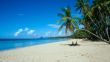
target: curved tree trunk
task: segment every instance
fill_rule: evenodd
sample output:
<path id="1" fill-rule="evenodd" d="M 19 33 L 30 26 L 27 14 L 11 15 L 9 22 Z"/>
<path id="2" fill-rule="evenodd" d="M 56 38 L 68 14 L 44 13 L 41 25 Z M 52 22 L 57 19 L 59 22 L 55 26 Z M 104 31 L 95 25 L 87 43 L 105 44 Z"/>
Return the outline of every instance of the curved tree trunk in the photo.
<path id="1" fill-rule="evenodd" d="M 103 41 L 105 41 L 105 42 L 110 44 L 110 41 L 108 41 L 105 39 L 104 39 L 97 35 L 93 33 L 88 30 L 84 29 L 80 29 L 78 30 L 82 30 L 87 32 L 93 35 L 99 39 Z"/>

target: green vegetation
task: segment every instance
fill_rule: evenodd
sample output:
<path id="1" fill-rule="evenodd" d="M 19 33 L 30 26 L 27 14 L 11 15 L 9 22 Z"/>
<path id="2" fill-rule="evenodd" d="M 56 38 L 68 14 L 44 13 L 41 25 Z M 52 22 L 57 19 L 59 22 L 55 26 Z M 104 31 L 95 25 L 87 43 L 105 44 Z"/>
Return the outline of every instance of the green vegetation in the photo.
<path id="1" fill-rule="evenodd" d="M 79 28 L 75 20 L 76 19 L 78 19 L 78 17 L 72 17 L 71 14 L 71 10 L 69 6 L 65 8 L 62 8 L 62 11 L 65 13 L 60 13 L 57 15 L 61 17 L 61 18 L 58 22 L 58 23 L 62 23 L 62 24 L 59 28 L 58 30 L 60 31 L 65 25 L 65 32 L 66 34 L 68 30 L 69 31 L 74 32 L 76 27 L 78 30 Z"/>
<path id="2" fill-rule="evenodd" d="M 75 7 L 76 5 L 76 10 L 80 10 L 83 16 L 83 18 L 79 19 L 78 17 L 76 21 L 76 19 L 73 19 L 75 18 L 71 16 L 71 12 L 70 7 L 64 8 L 63 10 L 65 14 L 58 14 L 63 17 L 62 18 L 60 21 L 60 22 L 64 22 L 63 23 L 59 29 L 60 31 L 62 27 L 66 26 L 66 34 L 68 29 L 70 31 L 72 32 L 73 32 L 73 33 L 72 37 L 77 38 L 87 38 L 91 40 L 99 40 L 97 39 L 101 40 L 106 41 L 104 42 L 110 43 L 110 0 L 93 0 L 93 2 L 90 6 L 89 0 L 77 0 L 76 4 Z M 76 22 L 77 21 L 81 22 L 79 23 L 85 26 L 84 27 L 83 29 L 79 29 L 78 25 L 79 26 Z"/>

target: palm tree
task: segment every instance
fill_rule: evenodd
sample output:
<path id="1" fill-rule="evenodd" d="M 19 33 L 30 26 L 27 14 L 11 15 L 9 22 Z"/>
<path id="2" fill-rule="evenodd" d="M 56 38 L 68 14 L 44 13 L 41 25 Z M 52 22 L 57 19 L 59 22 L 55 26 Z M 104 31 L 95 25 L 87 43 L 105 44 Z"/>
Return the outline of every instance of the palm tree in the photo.
<path id="1" fill-rule="evenodd" d="M 83 23 L 85 27 L 86 28 L 82 30 L 84 30 L 89 33 L 90 33 L 89 36 L 91 38 L 95 36 L 96 37 L 102 40 L 107 42 L 108 44 L 108 41 L 106 40 L 110 39 L 109 35 L 110 35 L 109 31 L 110 31 L 110 0 L 94 0 L 93 4 L 91 7 L 89 4 L 89 0 L 77 0 L 76 6 L 77 8 L 76 9 L 80 10 L 82 13 L 84 17 L 83 18 L 84 22 L 83 20 Z M 108 21 L 109 23 L 109 24 L 107 23 Z M 105 32 L 107 33 L 104 33 Z"/>
<path id="2" fill-rule="evenodd" d="M 65 28 L 65 33 L 67 33 L 67 31 L 71 31 L 69 32 L 74 33 L 75 29 L 79 29 L 78 25 L 75 20 L 80 18 L 76 17 L 72 17 L 71 14 L 71 8 L 69 6 L 65 8 L 62 8 L 62 11 L 65 13 L 60 13 L 57 15 L 62 17 L 61 18 L 58 22 L 58 23 L 62 23 L 62 24 L 59 28 L 58 30 L 60 31 L 64 26 Z M 78 45 L 77 42 L 77 40 L 75 44 L 74 45 L 73 41 L 71 45 L 74 46 Z"/>
<path id="3" fill-rule="evenodd" d="M 93 1 L 94 3 L 92 6 L 93 13 L 96 18 L 97 21 L 95 22 L 99 24 L 97 25 L 99 25 L 101 29 L 97 30 L 99 31 L 99 34 L 101 34 L 103 38 L 108 39 L 106 40 L 110 41 L 110 36 L 109 38 L 110 34 L 109 33 L 110 29 L 109 31 L 110 25 L 110 17 L 109 19 L 110 13 L 110 0 L 95 0 Z M 104 32 L 106 33 L 103 33 Z"/>
<path id="4" fill-rule="evenodd" d="M 92 31 L 94 28 L 91 26 L 96 26 L 97 27 L 96 23 L 94 21 L 91 16 L 92 16 L 91 9 L 89 4 L 89 0 L 77 0 L 76 5 L 76 9 L 81 11 L 81 12 L 83 16 L 83 18 L 81 22 L 83 22 L 83 24 L 85 27 L 85 29 Z M 89 37 L 93 37 L 91 36 L 89 35 Z"/>
<path id="5" fill-rule="evenodd" d="M 65 28 L 65 32 L 66 34 L 68 30 L 69 31 L 73 33 L 76 27 L 78 29 L 79 28 L 75 20 L 74 20 L 76 17 L 72 17 L 71 14 L 71 8 L 69 6 L 65 8 L 62 8 L 63 13 L 59 13 L 58 16 L 62 17 L 61 18 L 58 22 L 58 23 L 62 23 L 62 24 L 59 28 L 58 30 L 60 31 L 64 26 Z M 73 18 L 74 18 L 74 19 L 73 19 Z"/>

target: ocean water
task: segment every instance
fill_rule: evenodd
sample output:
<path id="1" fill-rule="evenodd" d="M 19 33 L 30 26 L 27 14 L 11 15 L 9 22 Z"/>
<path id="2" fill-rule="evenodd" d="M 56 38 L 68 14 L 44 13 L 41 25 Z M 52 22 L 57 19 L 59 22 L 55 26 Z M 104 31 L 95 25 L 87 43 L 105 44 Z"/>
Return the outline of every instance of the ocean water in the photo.
<path id="1" fill-rule="evenodd" d="M 6 40 L 4 39 L 5 40 L 0 40 L 0 51 L 5 50 L 14 49 L 24 47 L 35 45 L 46 44 L 47 43 L 58 42 L 63 41 L 68 39 L 30 39 L 32 40 L 28 39 L 29 40 L 25 39 L 13 39 L 9 40 L 11 39 Z"/>

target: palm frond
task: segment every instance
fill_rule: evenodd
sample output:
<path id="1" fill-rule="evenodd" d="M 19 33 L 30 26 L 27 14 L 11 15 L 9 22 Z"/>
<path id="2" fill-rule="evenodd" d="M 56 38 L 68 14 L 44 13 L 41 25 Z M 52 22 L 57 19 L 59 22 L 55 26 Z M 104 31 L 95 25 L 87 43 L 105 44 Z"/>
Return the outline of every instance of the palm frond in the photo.
<path id="1" fill-rule="evenodd" d="M 66 24 L 66 25 L 65 31 L 66 35 L 69 28 L 68 24 Z"/>
<path id="2" fill-rule="evenodd" d="M 77 28 L 75 29 L 79 29 L 79 27 L 75 20 L 72 20 L 73 25 Z"/>
<path id="3" fill-rule="evenodd" d="M 72 32 L 74 32 L 74 27 L 72 23 L 71 23 L 69 27 L 69 30 Z"/>
<path id="4" fill-rule="evenodd" d="M 65 17 L 65 15 L 61 13 L 58 13 L 57 16 L 64 17 Z"/>
<path id="5" fill-rule="evenodd" d="M 58 29 L 59 32 L 65 25 L 65 23 L 63 23 Z"/>
<path id="6" fill-rule="evenodd" d="M 56 22 L 58 24 L 62 22 L 66 22 L 67 18 L 68 17 L 62 17 L 61 19 Z"/>

